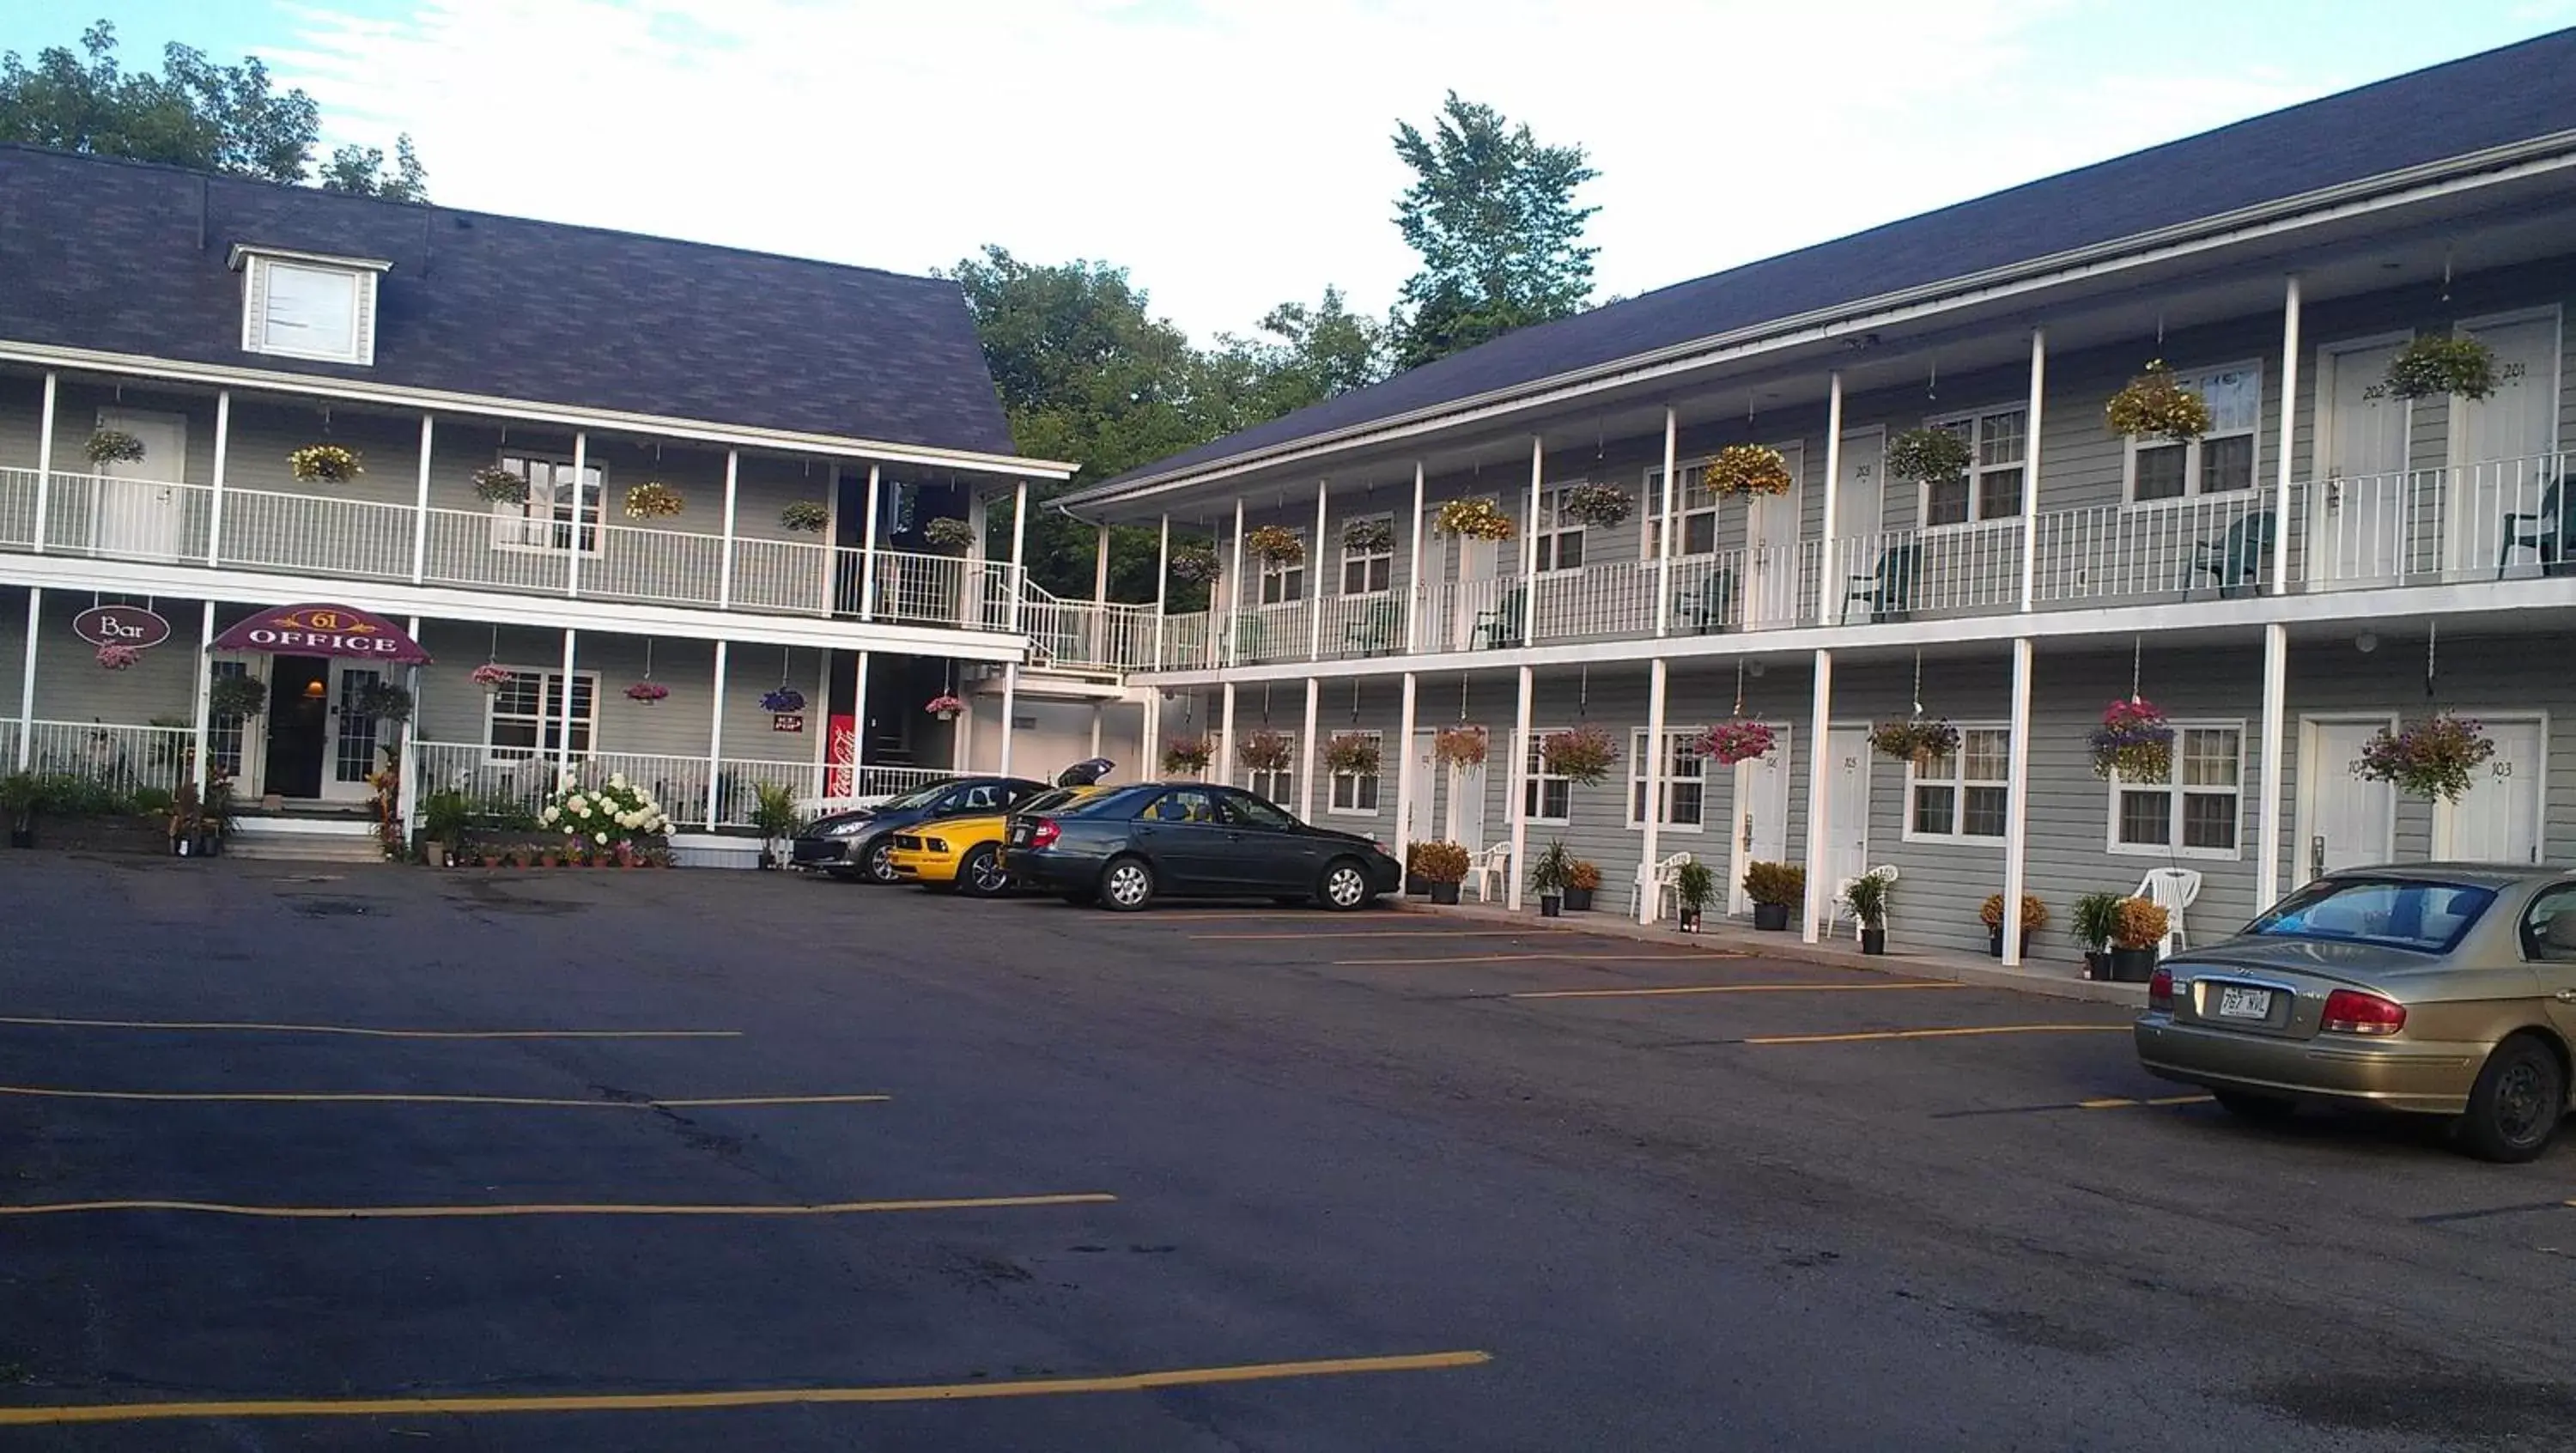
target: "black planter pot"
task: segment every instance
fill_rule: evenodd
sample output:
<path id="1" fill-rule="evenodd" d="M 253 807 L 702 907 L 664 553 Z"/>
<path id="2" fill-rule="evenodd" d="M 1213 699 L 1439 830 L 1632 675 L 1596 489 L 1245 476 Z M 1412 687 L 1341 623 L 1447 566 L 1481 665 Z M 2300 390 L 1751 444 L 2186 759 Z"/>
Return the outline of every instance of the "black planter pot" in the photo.
<path id="1" fill-rule="evenodd" d="M 1404 890 L 1408 896 L 1426 896 L 1431 894 L 1433 886 L 1428 880 L 1416 874 L 1407 873 Z"/>
<path id="2" fill-rule="evenodd" d="M 1684 906 L 1679 910 L 1678 931 L 1695 934 L 1701 932 L 1701 910 Z"/>
<path id="3" fill-rule="evenodd" d="M 2085 978 L 2096 981 L 2111 981 L 2113 972 L 2110 952 L 2098 949 L 2085 952 Z"/>
<path id="4" fill-rule="evenodd" d="M 2157 962 L 2157 949 L 2150 947 L 2141 949 L 2115 948 L 2108 954 L 2112 981 L 2126 983 L 2145 983 L 2151 979 Z"/>
<path id="5" fill-rule="evenodd" d="M 1861 951 L 1864 955 L 1885 955 L 1887 942 L 1886 930 L 1882 928 L 1862 928 L 1859 935 Z"/>
<path id="6" fill-rule="evenodd" d="M 1561 916 L 1565 900 L 1561 894 L 1542 894 L 1539 900 L 1540 915 L 1544 918 L 1557 918 Z"/>
<path id="7" fill-rule="evenodd" d="M 2001 959 L 2003 955 L 2002 932 L 2000 928 L 1990 929 L 1988 953 L 1990 957 Z M 2032 931 L 2025 928 L 2021 937 L 2021 958 L 2025 961 L 2029 960 Z"/>
<path id="8" fill-rule="evenodd" d="M 221 856 L 223 837 L 220 831 L 206 830 L 199 834 L 195 855 L 202 857 Z"/>
<path id="9" fill-rule="evenodd" d="M 1564 909 L 1569 912 L 1589 912 L 1592 908 L 1595 889 L 1568 887 L 1562 895 Z"/>
<path id="10" fill-rule="evenodd" d="M 1439 905 L 1456 905 L 1460 900 L 1461 883 L 1453 881 L 1445 882 L 1434 881 L 1429 884 L 1429 895 L 1433 903 Z"/>
<path id="11" fill-rule="evenodd" d="M 1786 931 L 1789 921 L 1789 904 L 1754 904 L 1753 925 L 1759 931 Z"/>
<path id="12" fill-rule="evenodd" d="M 9 832 L 9 846 L 15 849 L 32 849 L 35 845 L 35 831 L 32 826 L 11 828 Z"/>

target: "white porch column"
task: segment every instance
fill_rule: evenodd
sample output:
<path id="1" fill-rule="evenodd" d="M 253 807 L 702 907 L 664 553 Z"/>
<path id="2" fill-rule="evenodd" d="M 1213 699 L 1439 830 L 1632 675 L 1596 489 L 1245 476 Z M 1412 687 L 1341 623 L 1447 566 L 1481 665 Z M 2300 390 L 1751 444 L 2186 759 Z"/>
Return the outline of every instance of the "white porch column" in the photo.
<path id="1" fill-rule="evenodd" d="M 1665 792 L 1663 773 L 1666 757 L 1664 746 L 1668 705 L 1668 660 L 1660 655 L 1650 661 L 1650 685 L 1646 728 L 1645 799 L 1640 867 L 1637 879 L 1637 922 L 1647 926 L 1657 921 L 1659 910 L 1654 874 L 1660 855 L 1659 830 Z M 1665 514 L 1665 531 L 1669 535 L 1671 515 Z"/>
<path id="2" fill-rule="evenodd" d="M 1417 783 L 1411 746 L 1416 730 L 1417 712 L 1417 676 L 1409 670 L 1401 676 L 1399 727 L 1397 739 L 1382 751 L 1382 759 L 1391 752 L 1397 761 L 1396 823 L 1393 836 L 1393 855 L 1401 862 L 1406 861 L 1411 841 L 1410 828 L 1415 796 L 1421 784 Z"/>
<path id="3" fill-rule="evenodd" d="M 720 639 L 715 642 L 711 697 L 707 792 L 705 803 L 705 826 L 712 832 L 720 822 L 721 771 L 729 657 L 729 642 Z"/>
<path id="4" fill-rule="evenodd" d="M 1223 625 L 1223 634 L 1216 644 L 1214 664 L 1220 667 L 1241 664 L 1235 660 L 1239 642 L 1239 632 L 1236 625 L 1243 601 L 1243 581 L 1245 514 L 1245 501 L 1239 496 L 1235 508 L 1233 537 L 1230 552 L 1230 561 L 1225 574 L 1228 602 Z"/>
<path id="5" fill-rule="evenodd" d="M 1668 404 L 1664 412 L 1664 440 L 1662 460 L 1660 528 L 1656 565 L 1654 630 L 1659 637 L 1669 634 L 1671 610 L 1670 571 L 1675 548 L 1674 537 L 1677 531 L 1677 410 Z"/>
<path id="6" fill-rule="evenodd" d="M 1531 468 L 1524 536 L 1521 588 L 1523 592 L 1523 617 L 1520 641 L 1524 647 L 1534 644 L 1537 613 L 1537 531 L 1544 467 L 1544 436 L 1532 436 Z M 1518 888 L 1514 886 L 1512 908 L 1518 908 Z M 1515 852 L 1515 873 L 1519 862 L 1517 846 Z"/>
<path id="7" fill-rule="evenodd" d="M 1140 755 L 1132 774 L 1138 781 L 1160 774 L 1159 752 L 1160 746 L 1162 692 L 1156 689 L 1149 692 L 1140 714 Z"/>
<path id="8" fill-rule="evenodd" d="M 567 627 L 563 633 L 561 702 L 558 722 L 559 738 L 557 753 L 558 777 L 570 771 L 571 755 L 577 631 Z M 576 529 L 579 516 L 576 510 Z M 594 699 L 594 713 L 598 704 Z"/>
<path id="9" fill-rule="evenodd" d="M 1516 913 L 1520 908 L 1527 851 L 1528 824 L 1526 771 L 1532 746 L 1534 673 L 1526 664 L 1518 669 L 1518 695 L 1507 811 L 1511 827 L 1511 849 L 1506 902 L 1507 909 Z"/>
<path id="10" fill-rule="evenodd" d="M 201 803 L 209 780 L 211 651 L 215 636 L 215 603 L 210 599 L 202 603 L 201 648 L 196 661 L 193 720 L 195 725 L 193 778 Z M 405 757 L 401 780 L 407 784 L 411 781 L 409 761 L 411 736 L 406 732 L 403 749 Z M 416 619 L 410 629 L 415 641 L 419 635 Z"/>
<path id="11" fill-rule="evenodd" d="M 869 694 L 871 683 L 872 653 L 866 649 L 857 650 L 854 671 L 854 735 L 852 755 L 852 773 L 853 795 L 868 795 L 858 788 L 858 779 L 865 766 L 865 754 L 870 722 Z"/>
<path id="12" fill-rule="evenodd" d="M 2292 273 L 2285 280 L 2284 324 L 2276 465 L 2276 474 L 2270 590 L 2274 594 L 2285 594 L 2289 582 L 2288 555 L 2292 521 L 2293 455 L 2301 347 L 2302 287 L 2300 276 Z M 2268 909 L 2272 899 L 2265 895 L 2258 906 Z"/>
<path id="13" fill-rule="evenodd" d="M 1328 481 L 1319 480 L 1316 498 L 1315 522 L 1308 551 L 1306 583 L 1310 609 L 1310 661 L 1320 660 L 1323 629 L 1324 597 L 1324 542 L 1327 525 L 1327 499 Z"/>
<path id="14" fill-rule="evenodd" d="M 207 564 L 212 567 L 220 564 L 224 519 L 225 492 L 228 467 L 230 393 L 229 389 L 219 389 L 216 402 L 211 479 Z M 416 532 L 414 559 L 414 582 L 420 581 L 420 544 Z M 201 742 L 200 755 L 202 760 L 204 747 Z"/>
<path id="15" fill-rule="evenodd" d="M 2253 766 L 2262 793 L 2255 805 L 2254 830 L 2257 870 L 2256 911 L 2267 910 L 2280 896 L 2282 883 L 2280 825 L 2284 804 L 2281 790 L 2288 753 L 2282 741 L 2285 733 L 2287 641 L 2286 624 L 2275 622 L 2266 625 L 2261 725 Z"/>
<path id="16" fill-rule="evenodd" d="M 829 649 L 818 650 L 818 680 L 806 714 L 812 754 L 814 795 L 819 798 L 825 795 L 829 765 L 829 703 L 832 695 L 831 656 Z"/>
<path id="17" fill-rule="evenodd" d="M 44 376 L 40 413 L 37 453 L 37 475 L 34 504 L 35 514 L 32 548 L 34 553 L 42 554 L 46 550 L 49 527 L 48 511 L 57 411 L 58 378 L 50 369 Z M 25 740 L 21 738 L 21 767 L 24 763 Z M 31 629 L 29 644 L 32 661 L 33 633 Z"/>
<path id="18" fill-rule="evenodd" d="M 1100 702 L 1094 702 L 1091 713 L 1088 756 L 1095 759 L 1101 757 L 1103 750 L 1104 720 L 1105 704 Z"/>
<path id="19" fill-rule="evenodd" d="M 1805 871 L 1807 887 L 1801 932 L 1805 943 L 1819 943 L 1834 885 L 1825 881 L 1831 817 L 1832 755 L 1829 749 L 1832 702 L 1832 652 L 1820 648 L 1814 653 L 1812 719 L 1810 742 Z M 2014 787 L 2018 794 L 2022 782 L 2016 777 Z"/>
<path id="20" fill-rule="evenodd" d="M 421 672 L 418 662 L 407 666 L 404 689 L 414 698 L 411 720 L 395 726 L 401 737 L 397 758 L 397 785 L 399 808 L 405 828 L 403 847 L 407 855 L 413 834 L 418 830 L 423 793 L 418 778 L 418 757 L 417 750 Z M 199 753 L 201 784 L 204 778 L 205 738 L 208 698 L 201 696 L 199 716 L 200 728 Z M 209 693 L 211 686 L 211 651 L 201 653 L 201 676 Z M 406 629 L 416 643 L 423 629 L 420 615 L 408 616 Z M 207 646 L 212 647 L 214 608 L 209 601 L 205 611 Z"/>
<path id="21" fill-rule="evenodd" d="M 573 518 L 568 557 L 567 596 L 578 598 L 582 564 L 583 504 L 587 470 L 587 431 L 576 431 L 572 469 Z M 600 546 L 605 547 L 606 512 L 605 479 L 598 503 L 597 527 Z M 569 703 L 570 692 L 568 675 L 566 696 Z"/>
<path id="22" fill-rule="evenodd" d="M 866 517 L 862 540 L 861 591 L 859 619 L 866 622 L 873 619 L 878 567 L 878 537 L 877 522 L 880 518 L 881 464 L 870 463 L 865 499 Z"/>
<path id="23" fill-rule="evenodd" d="M 996 775 L 1007 777 L 1012 775 L 1014 754 L 1016 691 L 1019 666 L 1014 661 L 1004 664 L 1001 716 L 1001 734 Z"/>
<path id="24" fill-rule="evenodd" d="M 1223 785 L 1231 785 L 1231 774 L 1234 757 L 1234 730 L 1236 699 L 1236 686 L 1230 680 L 1222 686 L 1220 727 L 1214 765 L 1217 774 L 1214 780 Z"/>
<path id="25" fill-rule="evenodd" d="M 1829 393 L 1821 535 L 1817 569 L 1819 574 L 1817 625 L 1832 625 L 1840 601 L 1828 583 L 1834 579 L 1835 541 L 1838 530 L 1839 484 L 1842 459 L 1844 388 L 1842 371 L 1836 369 L 1829 374 Z"/>
<path id="26" fill-rule="evenodd" d="M 1413 654 L 1421 649 L 1420 619 L 1427 613 L 1433 596 L 1422 570 L 1424 549 L 1426 470 L 1418 460 L 1414 468 L 1412 503 L 1408 536 L 1408 561 L 1406 583 L 1410 606 L 1406 613 L 1405 642 L 1407 654 Z"/>
<path id="27" fill-rule="evenodd" d="M 1109 658 L 1111 639 L 1107 612 L 1112 528 L 1103 523 L 1095 528 L 1095 572 L 1092 623 L 1092 660 L 1100 664 L 1124 666 L 1132 663 L 1112 662 Z M 1095 744 L 1094 756 L 1099 755 Z"/>
<path id="28" fill-rule="evenodd" d="M 28 602 L 19 710 L 20 729 L 16 745 L 15 770 L 26 771 L 31 760 L 33 711 L 40 620 L 44 591 L 40 588 L 30 588 Z"/>
<path id="29" fill-rule="evenodd" d="M 2026 421 L 2025 458 L 2021 508 L 2022 524 L 2020 610 L 2027 612 L 2035 607 L 2037 498 L 2041 471 L 2045 365 L 2045 328 L 2032 329 Z M 2014 786 L 2019 787 L 2021 780 L 2017 775 Z"/>
<path id="30" fill-rule="evenodd" d="M 1313 817 L 1314 785 L 1314 768 L 1320 753 L 1320 744 L 1317 739 L 1319 724 L 1320 680 L 1310 676 L 1305 683 L 1304 716 L 1303 734 L 1299 742 L 1300 754 L 1298 798 L 1298 816 L 1301 821 L 1311 821 Z"/>
<path id="31" fill-rule="evenodd" d="M 433 457 L 434 415 L 424 410 L 421 421 L 415 490 L 415 514 L 413 523 L 412 580 L 415 585 L 425 582 L 428 543 L 430 528 L 429 506 Z M 223 414 L 219 409 L 217 469 L 221 468 L 223 441 Z M 220 486 L 217 496 L 220 511 Z"/>
<path id="32" fill-rule="evenodd" d="M 2021 901 L 2027 877 L 2029 773 L 2028 742 L 2032 708 L 2034 641 L 2026 635 L 2013 641 L 2013 674 L 2009 752 L 2009 788 L 2006 830 L 2002 952 L 2002 964 L 2015 968 L 2021 964 Z"/>
<path id="33" fill-rule="evenodd" d="M 1164 664 L 1165 639 L 1168 629 L 1166 612 L 1168 597 L 1170 554 L 1170 516 L 1165 512 L 1160 521 L 1154 607 L 1153 665 L 1159 671 Z"/>
<path id="34" fill-rule="evenodd" d="M 726 456 L 722 512 L 721 555 L 719 566 L 719 609 L 731 609 L 736 564 L 737 540 L 739 455 L 738 449 L 727 449 Z"/>
<path id="35" fill-rule="evenodd" d="M 1021 628 L 1023 600 L 1026 590 L 1024 555 L 1029 511 L 1029 484 L 1026 479 L 1015 481 L 1010 567 L 1011 571 L 1007 609 L 1007 625 L 1010 630 L 1017 631 Z M 1005 726 L 1005 751 L 1007 755 L 1009 736 L 1007 720 Z"/>

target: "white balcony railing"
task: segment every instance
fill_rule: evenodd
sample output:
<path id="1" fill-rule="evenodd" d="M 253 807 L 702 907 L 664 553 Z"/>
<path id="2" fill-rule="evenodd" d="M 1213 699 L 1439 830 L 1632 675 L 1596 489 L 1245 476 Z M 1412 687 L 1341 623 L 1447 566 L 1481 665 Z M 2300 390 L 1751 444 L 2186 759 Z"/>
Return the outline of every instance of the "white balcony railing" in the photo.
<path id="1" fill-rule="evenodd" d="M 1837 621 L 1846 624 L 1905 619 L 1928 614 L 1979 614 L 2019 608 L 2022 526 L 2018 518 L 1995 522 L 1876 533 L 1836 540 L 1837 569 L 1820 585 Z"/>
<path id="2" fill-rule="evenodd" d="M 1327 596 L 1319 602 L 1323 613 L 1320 648 L 1325 658 L 1360 658 L 1400 654 L 1406 651 L 1406 595 L 1389 591 L 1369 594 Z"/>
<path id="3" fill-rule="evenodd" d="M 802 803 L 838 798 L 883 796 L 906 791 L 951 774 L 939 769 L 904 766 L 823 767 L 812 762 L 725 758 L 711 766 L 706 755 L 598 753 L 572 759 L 573 779 L 586 786 L 600 786 L 616 774 L 650 794 L 681 830 L 750 827 L 759 784 L 781 786 Z M 497 753 L 481 744 L 416 741 L 418 780 L 424 793 L 457 790 L 485 817 L 529 819 L 538 815 L 557 792 L 560 776 L 556 757 Z"/>
<path id="4" fill-rule="evenodd" d="M 1151 606 L 1065 600 L 1031 584 L 1023 608 L 1021 627 L 1030 638 L 1033 664 L 1071 670 L 1122 671 L 1152 667 L 1156 614 Z"/>
<path id="5" fill-rule="evenodd" d="M 2040 605 L 2179 597 L 2195 590 L 2232 593 L 2268 583 L 2278 565 L 2271 496 L 2266 492 L 2242 490 L 2159 503 L 2054 512 L 2040 516 L 2034 594 Z"/>

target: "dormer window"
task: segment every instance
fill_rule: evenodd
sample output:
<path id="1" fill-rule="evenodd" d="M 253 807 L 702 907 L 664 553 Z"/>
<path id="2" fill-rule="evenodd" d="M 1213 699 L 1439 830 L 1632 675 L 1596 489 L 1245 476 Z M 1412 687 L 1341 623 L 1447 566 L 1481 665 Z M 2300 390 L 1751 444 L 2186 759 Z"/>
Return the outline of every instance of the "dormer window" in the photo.
<path id="1" fill-rule="evenodd" d="M 375 347 L 377 282 L 389 262 L 242 246 L 234 248 L 232 265 L 244 275 L 243 349 L 247 352 L 364 366 L 372 365 Z"/>

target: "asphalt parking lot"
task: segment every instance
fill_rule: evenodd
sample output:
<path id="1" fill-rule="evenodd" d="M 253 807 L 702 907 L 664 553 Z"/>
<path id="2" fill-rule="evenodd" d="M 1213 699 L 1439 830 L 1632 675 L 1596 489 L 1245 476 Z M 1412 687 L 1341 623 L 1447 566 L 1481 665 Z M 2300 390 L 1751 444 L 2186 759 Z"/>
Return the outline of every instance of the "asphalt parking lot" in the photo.
<path id="1" fill-rule="evenodd" d="M 2454 1158 L 2431 1130 L 2333 1116 L 2253 1129 L 2133 1067 L 2121 1009 L 1612 938 L 1472 927 L 1419 914 L 1177 906 L 1133 917 L 734 873 L 457 874 L 3 855 L 0 874 L 0 1448 L 116 1450 L 426 1447 L 489 1449 L 2135 1449 L 2563 1447 L 2576 1435 L 2576 1364 L 2564 1315 L 2576 1242 L 2576 1148 L 2509 1169 Z"/>

